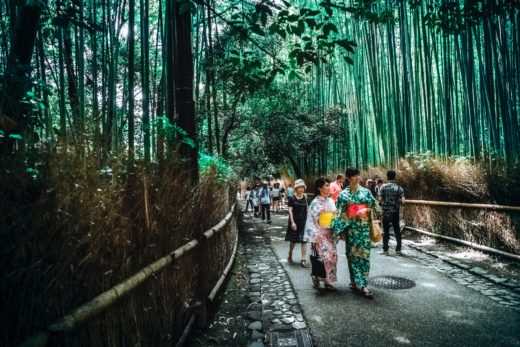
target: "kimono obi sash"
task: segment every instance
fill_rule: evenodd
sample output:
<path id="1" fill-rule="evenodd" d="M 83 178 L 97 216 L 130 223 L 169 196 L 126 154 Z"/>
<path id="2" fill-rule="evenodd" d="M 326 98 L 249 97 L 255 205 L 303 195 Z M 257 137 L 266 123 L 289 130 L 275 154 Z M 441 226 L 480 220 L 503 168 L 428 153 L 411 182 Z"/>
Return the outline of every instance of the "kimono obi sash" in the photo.
<path id="1" fill-rule="evenodd" d="M 319 225 L 322 227 L 330 227 L 332 223 L 332 219 L 334 218 L 334 212 L 321 212 L 319 218 Z"/>
<path id="2" fill-rule="evenodd" d="M 368 206 L 365 204 L 352 204 L 347 206 L 346 207 L 346 213 L 348 218 L 351 219 L 355 218 L 357 212 L 362 209 L 366 208 Z M 366 213 L 360 217 L 362 218 L 363 219 L 368 217 L 368 213 Z"/>

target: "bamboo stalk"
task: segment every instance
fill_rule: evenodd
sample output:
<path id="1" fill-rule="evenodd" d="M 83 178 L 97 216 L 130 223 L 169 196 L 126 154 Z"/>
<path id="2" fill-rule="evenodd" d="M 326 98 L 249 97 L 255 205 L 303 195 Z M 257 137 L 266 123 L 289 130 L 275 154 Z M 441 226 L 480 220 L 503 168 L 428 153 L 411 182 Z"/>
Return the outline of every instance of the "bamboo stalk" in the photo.
<path id="1" fill-rule="evenodd" d="M 72 311 L 72 312 L 51 324 L 43 331 L 38 332 L 23 342 L 20 346 L 47 346 L 49 335 L 53 332 L 61 332 L 73 330 L 78 324 L 90 318 L 96 314 L 103 311 L 124 295 L 128 293 L 142 283 L 153 274 L 163 269 L 184 254 L 195 248 L 199 245 L 199 241 L 194 239 L 165 256 L 148 265 L 134 275 L 99 295 L 93 299 Z M 212 236 L 214 232 L 219 230 L 228 223 L 236 207 L 235 203 L 226 217 L 208 231 L 214 231 L 208 238 Z"/>
<path id="2" fill-rule="evenodd" d="M 150 228 L 149 207 L 148 204 L 148 190 L 146 176 L 145 176 L 143 181 L 144 189 L 144 195 L 145 213 L 147 229 L 149 232 Z"/>
<path id="3" fill-rule="evenodd" d="M 469 203 L 449 202 L 436 201 L 418 200 L 406 200 L 404 204 L 413 204 L 434 206 L 457 207 L 469 208 L 484 209 L 500 210 L 513 211 L 520 211 L 520 207 L 516 206 L 499 205 L 487 204 L 473 204 Z"/>

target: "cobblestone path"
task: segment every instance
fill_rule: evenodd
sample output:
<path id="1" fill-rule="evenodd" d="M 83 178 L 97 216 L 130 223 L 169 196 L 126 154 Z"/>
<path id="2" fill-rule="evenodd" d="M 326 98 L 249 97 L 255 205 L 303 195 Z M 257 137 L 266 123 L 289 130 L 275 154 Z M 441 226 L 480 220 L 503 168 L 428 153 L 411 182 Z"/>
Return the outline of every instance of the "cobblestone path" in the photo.
<path id="1" fill-rule="evenodd" d="M 252 332 L 252 341 L 250 346 L 264 346 L 263 341 L 269 346 L 312 346 L 310 335 L 304 318 L 293 288 L 285 271 L 278 259 L 269 246 L 270 240 L 264 233 L 264 224 L 260 224 L 247 213 L 244 217 L 244 225 L 247 229 L 244 234 L 249 241 L 245 249 L 247 268 L 250 278 L 250 285 L 248 297 L 251 302 L 246 315 L 251 321 L 248 327 Z"/>

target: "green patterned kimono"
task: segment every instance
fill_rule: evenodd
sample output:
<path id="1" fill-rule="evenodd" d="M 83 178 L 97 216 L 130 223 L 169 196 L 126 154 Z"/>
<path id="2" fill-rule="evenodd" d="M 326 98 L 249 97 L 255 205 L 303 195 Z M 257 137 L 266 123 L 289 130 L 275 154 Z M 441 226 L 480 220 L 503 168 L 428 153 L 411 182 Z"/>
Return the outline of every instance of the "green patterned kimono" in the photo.
<path id="1" fill-rule="evenodd" d="M 348 219 L 346 209 L 350 204 L 365 204 L 370 208 L 375 209 L 377 206 L 377 202 L 368 189 L 361 187 L 354 193 L 352 193 L 349 186 L 340 193 L 336 204 L 339 215 L 333 220 L 332 227 L 336 236 L 346 231 L 347 236 L 346 241 L 346 253 L 349 269 L 351 283 L 355 283 L 358 288 L 366 287 L 370 268 L 370 252 L 371 248 L 369 219 Z"/>

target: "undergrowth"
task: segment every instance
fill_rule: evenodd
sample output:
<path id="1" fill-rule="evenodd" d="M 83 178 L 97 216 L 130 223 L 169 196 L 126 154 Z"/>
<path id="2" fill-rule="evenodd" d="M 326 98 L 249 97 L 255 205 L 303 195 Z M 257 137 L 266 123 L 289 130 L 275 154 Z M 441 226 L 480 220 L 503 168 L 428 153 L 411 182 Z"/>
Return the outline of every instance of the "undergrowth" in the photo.
<path id="1" fill-rule="evenodd" d="M 1 332 L 0 345 L 16 345 L 38 330 L 135 273 L 146 265 L 167 254 L 213 226 L 227 214 L 234 200 L 228 172 L 210 162 L 205 165 L 199 184 L 193 187 L 180 180 L 175 162 L 160 171 L 138 163 L 129 171 L 122 161 L 113 161 L 109 167 L 99 170 L 89 157 L 81 165 L 65 156 L 53 156 L 35 172 L 6 172 L 0 176 L 0 211 L 3 220 L 0 234 L 1 292 L 4 303 L 0 307 Z M 205 250 L 198 250 L 180 260 L 175 266 L 155 275 L 152 283 L 147 283 L 77 332 L 77 336 L 69 336 L 53 341 L 57 345 L 135 345 L 147 341 L 153 345 L 167 345 L 179 337 L 195 302 L 200 299 L 200 293 L 217 280 L 230 255 L 233 241 L 229 229 L 204 245 Z"/>
<path id="2" fill-rule="evenodd" d="M 465 158 L 440 159 L 426 155 L 411 155 L 399 161 L 396 182 L 405 188 L 406 199 L 488 204 L 512 205 L 519 206 L 520 186 L 520 166 L 518 162 L 505 164 L 494 161 L 490 163 L 475 163 Z M 404 217 L 408 225 L 515 253 L 520 253 L 520 213 L 511 211 L 500 211 L 484 209 L 458 208 L 405 204 L 402 209 Z M 362 174 L 364 178 L 380 178 L 386 181 L 386 167 L 372 167 Z"/>

